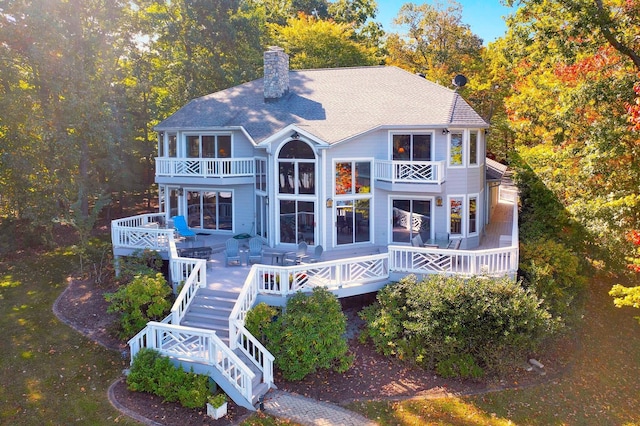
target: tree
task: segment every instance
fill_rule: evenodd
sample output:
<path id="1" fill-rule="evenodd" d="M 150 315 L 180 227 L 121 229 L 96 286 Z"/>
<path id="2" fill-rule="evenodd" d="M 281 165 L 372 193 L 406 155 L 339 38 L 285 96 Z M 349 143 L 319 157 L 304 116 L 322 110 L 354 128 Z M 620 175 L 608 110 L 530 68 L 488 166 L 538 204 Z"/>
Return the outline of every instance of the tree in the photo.
<path id="1" fill-rule="evenodd" d="M 432 5 L 427 3 L 420 5 L 407 3 L 402 6 L 394 23 L 407 27 L 407 35 L 392 34 L 388 37 L 387 46 L 389 53 L 388 62 L 406 69 L 424 74 L 427 78 L 444 85 L 449 85 L 453 76 L 458 73 L 462 73 L 474 63 L 479 60 L 482 47 L 482 40 L 470 31 L 470 27 L 462 22 L 462 6 L 454 1 L 450 1 L 445 5 L 437 1 Z"/>
<path id="2" fill-rule="evenodd" d="M 628 287 L 619 284 L 615 284 L 612 288 L 609 293 L 614 299 L 615 306 L 620 308 L 625 306 L 637 308 L 640 308 L 640 286 Z M 629 263 L 627 268 L 636 273 L 640 273 L 640 231 L 634 230 L 626 234 L 627 240 L 632 243 L 635 249 L 635 254 L 628 258 Z M 640 323 L 640 316 L 637 316 L 636 318 Z"/>
<path id="3" fill-rule="evenodd" d="M 271 25 L 273 41 L 282 47 L 290 56 L 290 64 L 292 69 L 325 68 L 370 65 L 376 63 L 375 50 L 367 47 L 353 40 L 353 31 L 349 25 L 336 23 L 331 21 L 318 19 L 302 14 L 296 18 L 288 19 L 287 26 Z"/>

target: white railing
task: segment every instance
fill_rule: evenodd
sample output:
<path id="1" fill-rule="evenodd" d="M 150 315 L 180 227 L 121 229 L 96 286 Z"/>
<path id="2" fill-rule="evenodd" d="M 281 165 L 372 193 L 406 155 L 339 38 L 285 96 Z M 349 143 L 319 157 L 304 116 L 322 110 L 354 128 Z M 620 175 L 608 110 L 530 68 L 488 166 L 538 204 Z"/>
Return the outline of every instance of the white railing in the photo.
<path id="1" fill-rule="evenodd" d="M 215 331 L 155 322 L 149 322 L 146 327 L 128 342 L 131 352 L 131 363 L 140 349 L 145 348 L 154 349 L 166 356 L 197 362 L 213 366 L 226 378 L 228 382 L 242 394 L 248 401 L 252 401 L 252 381 L 255 375 L 217 336 Z"/>
<path id="2" fill-rule="evenodd" d="M 122 219 L 113 220 L 111 228 L 112 242 L 114 248 L 146 249 L 155 250 L 167 250 L 169 246 L 170 241 L 173 240 L 174 230 L 172 229 L 161 228 L 159 224 L 164 218 L 164 214 L 161 213 L 157 214 L 146 214 L 134 216 Z"/>
<path id="3" fill-rule="evenodd" d="M 394 183 L 443 183 L 445 178 L 444 173 L 444 161 L 389 161 L 379 160 L 375 162 L 375 179 L 387 181 Z"/>
<path id="4" fill-rule="evenodd" d="M 456 274 L 468 276 L 478 274 L 496 276 L 512 276 L 517 269 L 518 247 L 509 247 L 477 251 L 423 248 L 404 246 L 388 246 L 390 269 L 396 273 L 431 274 Z"/>
<path id="5" fill-rule="evenodd" d="M 175 177 L 175 176 L 190 177 L 242 177 L 253 176 L 255 172 L 255 161 L 253 157 L 249 158 L 178 158 L 156 157 L 156 176 Z"/>
<path id="6" fill-rule="evenodd" d="M 174 283 L 174 294 L 181 283 L 185 283 L 184 284 L 173 305 L 171 311 L 171 323 L 176 325 L 180 324 L 186 313 L 196 294 L 198 289 L 206 285 L 206 261 L 186 258 L 179 258 L 175 259 L 171 258 L 172 280 Z M 178 276 L 186 276 L 186 279 L 177 281 L 173 280 L 174 274 L 173 270 L 179 270 L 183 274 Z"/>

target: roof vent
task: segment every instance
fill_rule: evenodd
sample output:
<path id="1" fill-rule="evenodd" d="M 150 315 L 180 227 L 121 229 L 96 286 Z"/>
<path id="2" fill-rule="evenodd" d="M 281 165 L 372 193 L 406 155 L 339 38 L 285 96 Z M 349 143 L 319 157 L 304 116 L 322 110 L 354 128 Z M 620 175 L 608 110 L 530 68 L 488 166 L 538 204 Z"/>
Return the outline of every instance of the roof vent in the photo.
<path id="1" fill-rule="evenodd" d="M 460 74 L 458 74 L 452 79 L 452 83 L 456 88 L 456 90 L 466 85 L 468 80 L 467 79 L 464 75 Z"/>

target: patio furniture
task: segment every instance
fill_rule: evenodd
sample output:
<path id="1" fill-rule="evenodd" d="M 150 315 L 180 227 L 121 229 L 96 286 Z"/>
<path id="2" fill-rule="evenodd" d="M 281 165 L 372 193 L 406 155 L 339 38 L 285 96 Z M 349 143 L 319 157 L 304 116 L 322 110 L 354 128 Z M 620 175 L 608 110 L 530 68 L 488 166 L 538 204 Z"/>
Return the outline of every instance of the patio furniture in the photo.
<path id="1" fill-rule="evenodd" d="M 225 243 L 226 247 L 225 252 L 225 265 L 227 266 L 233 262 L 237 262 L 237 265 L 241 265 L 241 259 L 240 255 L 239 244 L 237 240 L 233 238 L 229 238 Z"/>
<path id="2" fill-rule="evenodd" d="M 180 257 L 209 260 L 212 253 L 212 247 L 194 247 L 192 248 L 186 248 L 178 249 L 178 253 Z"/>
<path id="3" fill-rule="evenodd" d="M 196 233 L 189 229 L 184 216 L 174 216 L 172 218 L 176 232 L 180 235 L 185 238 L 192 238 L 196 239 Z"/>
<path id="4" fill-rule="evenodd" d="M 302 241 L 298 244 L 297 252 L 286 253 L 283 260 L 283 265 L 285 266 L 292 265 L 296 265 L 300 264 L 303 258 L 307 257 L 307 246 L 306 242 Z"/>
<path id="5" fill-rule="evenodd" d="M 314 254 L 306 257 L 304 263 L 316 263 L 321 261 L 321 257 L 323 253 L 323 249 L 322 245 L 317 245 L 314 250 Z"/>
<path id="6" fill-rule="evenodd" d="M 262 263 L 263 261 L 263 246 L 262 241 L 259 237 L 254 237 L 249 240 L 249 248 L 247 262 L 249 265 L 253 262 Z"/>

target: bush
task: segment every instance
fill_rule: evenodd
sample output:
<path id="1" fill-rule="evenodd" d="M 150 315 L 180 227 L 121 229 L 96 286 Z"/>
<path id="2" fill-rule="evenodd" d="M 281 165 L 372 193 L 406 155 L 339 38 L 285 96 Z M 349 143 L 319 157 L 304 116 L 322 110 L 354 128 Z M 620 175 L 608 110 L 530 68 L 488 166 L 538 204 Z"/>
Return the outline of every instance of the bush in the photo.
<path id="1" fill-rule="evenodd" d="M 521 244 L 521 255 L 520 272 L 523 278 L 525 286 L 533 289 L 553 316 L 559 318 L 569 318 L 579 312 L 578 306 L 585 291 L 587 280 L 582 273 L 581 260 L 563 244 L 545 238 L 541 238 L 533 241 Z"/>
<path id="2" fill-rule="evenodd" d="M 263 343 L 276 358 L 276 364 L 286 380 L 301 380 L 320 369 L 332 369 L 338 372 L 344 372 L 352 365 L 353 357 L 348 355 L 348 346 L 344 335 L 346 331 L 346 318 L 336 297 L 324 288 L 314 288 L 312 294 L 308 295 L 299 292 L 288 300 L 284 313 L 271 323 L 272 311 L 258 304 L 254 309 L 258 311 L 247 316 L 253 330 L 248 330 L 253 333 L 260 333 L 261 326 L 265 336 Z"/>
<path id="3" fill-rule="evenodd" d="M 188 408 L 195 408 L 204 407 L 210 394 L 209 380 L 207 376 L 185 371 L 181 368 L 173 365 L 169 358 L 163 356 L 155 350 L 143 348 L 135 356 L 128 376 L 126 380 L 128 389 L 132 391 L 152 393 L 163 398 L 164 402 L 177 402 Z"/>
<path id="4" fill-rule="evenodd" d="M 119 274 L 118 281 L 122 283 L 127 283 L 133 280 L 136 276 L 143 275 L 155 275 L 155 273 L 161 271 L 163 263 L 162 258 L 158 252 L 154 250 L 145 249 L 143 250 L 135 250 L 131 256 L 121 257 L 119 260 Z"/>
<path id="5" fill-rule="evenodd" d="M 379 352 L 397 357 L 428 369 L 436 368 L 441 372 L 452 376 L 479 377 L 482 373 L 479 368 L 492 372 L 499 372 L 507 366 L 512 365 L 532 351 L 546 338 L 558 330 L 559 323 L 541 306 L 541 302 L 533 292 L 525 289 L 509 279 L 496 280 L 480 277 L 465 279 L 458 277 L 432 276 L 420 282 L 412 275 L 397 283 L 387 286 L 379 292 L 376 304 L 366 308 L 359 314 L 368 323 L 362 339 L 371 339 Z"/>
<path id="6" fill-rule="evenodd" d="M 158 272 L 155 276 L 141 275 L 135 277 L 131 283 L 118 289 L 115 293 L 105 293 L 105 300 L 110 303 L 107 312 L 111 313 L 121 313 L 119 336 L 125 340 L 132 337 L 146 326 L 147 322 L 164 318 L 171 308 L 168 298 L 171 294 L 171 290 L 162 274 Z"/>
<path id="7" fill-rule="evenodd" d="M 255 337 L 262 342 L 267 342 L 267 336 L 273 336 L 276 318 L 279 312 L 277 308 L 270 306 L 263 302 L 261 302 L 252 308 L 247 314 L 245 320 L 245 328 Z"/>

